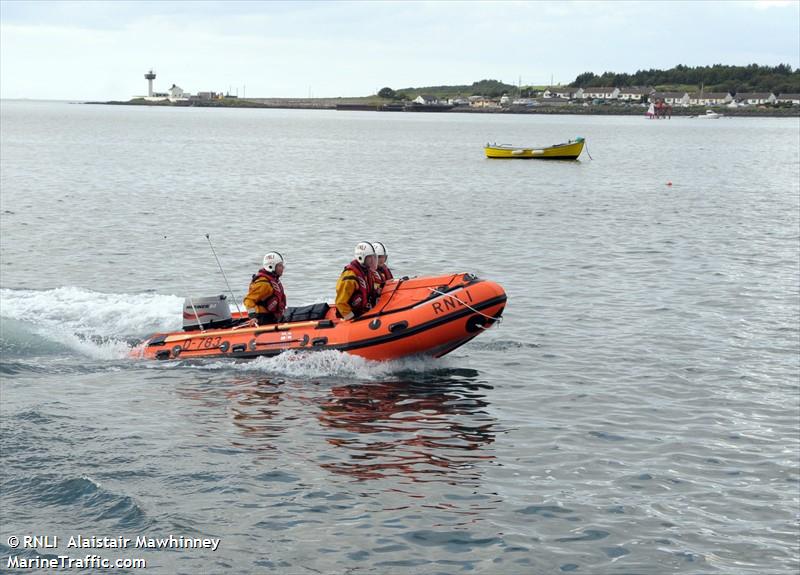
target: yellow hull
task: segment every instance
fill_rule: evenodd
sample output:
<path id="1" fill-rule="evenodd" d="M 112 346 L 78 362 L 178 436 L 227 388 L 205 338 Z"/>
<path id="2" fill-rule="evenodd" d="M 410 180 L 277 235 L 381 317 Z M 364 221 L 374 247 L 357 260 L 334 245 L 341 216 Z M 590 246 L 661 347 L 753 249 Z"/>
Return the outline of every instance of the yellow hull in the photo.
<path id="1" fill-rule="evenodd" d="M 500 145 L 494 144 L 485 146 L 486 158 L 503 159 L 531 159 L 535 158 L 544 159 L 577 159 L 582 152 L 585 142 L 584 138 L 577 138 L 576 140 L 565 143 L 543 148 L 525 147 L 521 147 L 509 145 Z"/>

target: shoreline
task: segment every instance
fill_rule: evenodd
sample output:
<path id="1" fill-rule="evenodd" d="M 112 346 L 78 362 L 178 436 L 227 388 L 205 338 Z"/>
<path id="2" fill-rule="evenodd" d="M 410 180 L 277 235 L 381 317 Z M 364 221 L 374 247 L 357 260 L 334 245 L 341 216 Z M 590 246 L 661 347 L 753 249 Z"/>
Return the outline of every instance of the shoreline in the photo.
<path id="1" fill-rule="evenodd" d="M 560 115 L 645 116 L 646 109 L 638 105 L 627 105 L 605 104 L 585 106 L 579 105 L 543 105 L 535 107 L 479 108 L 453 106 L 420 106 L 417 110 L 413 107 L 386 107 L 386 104 L 376 100 L 353 98 L 311 99 L 275 99 L 268 99 L 200 101 L 187 101 L 171 102 L 167 101 L 151 102 L 140 100 L 118 101 L 87 101 L 82 104 L 105 105 L 159 107 L 289 109 L 333 110 L 348 111 L 370 111 L 390 113 L 448 113 L 465 114 Z M 685 117 L 703 115 L 708 108 L 729 117 L 800 117 L 800 105 L 789 108 L 736 108 L 700 106 L 684 108 L 673 108 L 672 117 Z"/>

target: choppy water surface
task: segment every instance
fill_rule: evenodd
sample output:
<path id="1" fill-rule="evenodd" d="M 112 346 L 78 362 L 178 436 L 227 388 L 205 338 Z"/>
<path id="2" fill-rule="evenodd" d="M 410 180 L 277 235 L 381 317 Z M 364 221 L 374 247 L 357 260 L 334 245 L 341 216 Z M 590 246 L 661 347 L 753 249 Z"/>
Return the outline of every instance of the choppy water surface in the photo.
<path id="1" fill-rule="evenodd" d="M 0 488 L 0 560 L 19 553 L 6 545 L 9 535 L 219 537 L 219 550 L 89 550 L 104 557 L 144 557 L 157 573 L 692 573 L 757 574 L 797 572 L 800 511 L 798 456 L 800 317 L 800 125 L 796 119 L 647 120 L 636 118 L 382 114 L 347 112 L 128 108 L 6 101 L 2 102 L 0 278 L 2 473 Z M 357 240 L 382 240 L 399 274 L 471 271 L 500 282 L 510 295 L 504 323 L 442 360 L 371 363 L 330 351 L 247 362 L 153 363 L 126 360 L 127 349 L 153 331 L 178 328 L 181 297 L 226 291 L 203 234 L 209 233 L 239 296 L 265 251 L 279 249 L 288 259 L 285 283 L 292 305 L 331 299 L 336 278 Z M 586 136 L 593 159 L 567 163 L 487 161 L 480 147 L 487 141 L 552 144 L 579 135 Z M 61 545 L 41 555 L 86 555 Z"/>

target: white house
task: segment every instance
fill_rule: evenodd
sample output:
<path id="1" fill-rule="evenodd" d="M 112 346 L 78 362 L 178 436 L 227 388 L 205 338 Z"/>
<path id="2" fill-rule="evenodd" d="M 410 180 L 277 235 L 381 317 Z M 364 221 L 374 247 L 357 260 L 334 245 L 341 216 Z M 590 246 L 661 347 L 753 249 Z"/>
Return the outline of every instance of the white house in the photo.
<path id="1" fill-rule="evenodd" d="M 674 106 L 680 106 L 685 107 L 689 105 L 689 94 L 685 92 L 654 92 L 649 96 L 650 102 L 656 102 L 661 99 L 666 104 Z"/>
<path id="2" fill-rule="evenodd" d="M 499 102 L 501 106 L 506 106 L 510 104 L 511 100 L 507 94 L 503 94 L 503 96 L 501 97 Z"/>
<path id="3" fill-rule="evenodd" d="M 184 92 L 180 87 L 175 84 L 174 83 L 168 91 L 169 96 L 169 100 L 173 102 L 180 100 L 187 100 L 190 94 Z"/>
<path id="4" fill-rule="evenodd" d="M 800 94 L 786 93 L 788 94 L 780 94 L 776 99 L 776 103 L 790 103 L 794 105 L 800 105 Z"/>
<path id="5" fill-rule="evenodd" d="M 556 86 L 552 87 L 548 87 L 542 94 L 543 97 L 547 99 L 556 98 L 569 100 L 582 97 L 583 92 L 582 88 L 575 89 L 567 86 Z"/>
<path id="6" fill-rule="evenodd" d="M 759 93 L 748 93 L 744 92 L 742 93 L 737 93 L 735 97 L 736 101 L 742 104 L 750 105 L 771 104 L 776 102 L 776 96 L 772 93 L 765 92 Z"/>
<path id="7" fill-rule="evenodd" d="M 620 93 L 620 89 L 615 87 L 587 87 L 582 89 L 582 98 L 591 100 L 598 99 L 608 100 L 611 99 L 617 99 Z"/>
<path id="8" fill-rule="evenodd" d="M 420 95 L 412 101 L 418 104 L 427 105 L 438 104 L 439 100 L 435 96 L 429 95 Z"/>
<path id="9" fill-rule="evenodd" d="M 696 106 L 720 106 L 730 103 L 733 99 L 730 93 L 714 92 L 695 92 L 689 94 L 689 105 Z"/>
<path id="10" fill-rule="evenodd" d="M 649 97 L 655 90 L 651 87 L 627 87 L 625 88 L 620 88 L 617 99 L 621 101 L 642 102 L 645 97 Z"/>
<path id="11" fill-rule="evenodd" d="M 583 89 L 581 88 L 575 89 L 567 87 L 562 88 L 555 89 L 555 96 L 558 98 L 570 100 L 572 99 L 581 98 L 583 93 Z"/>

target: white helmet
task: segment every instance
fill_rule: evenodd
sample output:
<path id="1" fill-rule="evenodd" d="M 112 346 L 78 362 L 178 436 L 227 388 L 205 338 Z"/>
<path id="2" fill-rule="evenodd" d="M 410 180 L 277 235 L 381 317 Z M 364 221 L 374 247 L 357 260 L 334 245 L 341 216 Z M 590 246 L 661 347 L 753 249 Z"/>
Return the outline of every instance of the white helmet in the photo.
<path id="1" fill-rule="evenodd" d="M 270 272 L 274 272 L 278 265 L 284 263 L 284 258 L 280 253 L 276 252 L 270 252 L 265 255 L 263 259 L 263 268 Z"/>
<path id="2" fill-rule="evenodd" d="M 372 244 L 374 249 L 377 256 L 382 256 L 386 258 L 388 261 L 388 258 L 385 246 L 380 242 L 375 242 Z"/>
<path id="3" fill-rule="evenodd" d="M 376 255 L 376 252 L 372 244 L 368 242 L 359 242 L 355 247 L 354 254 L 356 259 L 360 264 L 364 264 L 367 257 L 371 255 Z"/>

